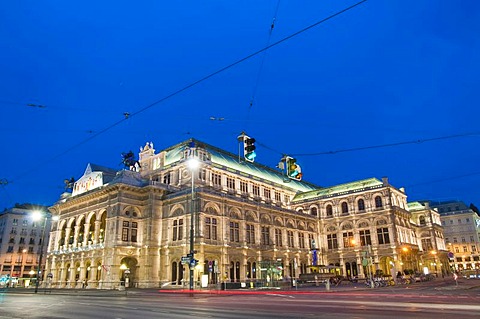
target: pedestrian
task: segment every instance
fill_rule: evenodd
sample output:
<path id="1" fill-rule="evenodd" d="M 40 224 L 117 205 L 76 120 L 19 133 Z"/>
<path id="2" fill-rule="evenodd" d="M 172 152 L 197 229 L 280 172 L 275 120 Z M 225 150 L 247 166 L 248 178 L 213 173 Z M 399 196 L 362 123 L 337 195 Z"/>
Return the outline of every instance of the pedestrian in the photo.
<path id="1" fill-rule="evenodd" d="M 87 284 L 86 285 L 86 281 L 85 278 L 82 282 L 82 289 L 85 289 Z"/>

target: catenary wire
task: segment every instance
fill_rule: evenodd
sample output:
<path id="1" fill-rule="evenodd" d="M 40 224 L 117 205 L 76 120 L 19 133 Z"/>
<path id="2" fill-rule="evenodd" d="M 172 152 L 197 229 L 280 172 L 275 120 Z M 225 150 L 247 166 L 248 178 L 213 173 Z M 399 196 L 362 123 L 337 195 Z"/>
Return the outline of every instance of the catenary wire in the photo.
<path id="1" fill-rule="evenodd" d="M 259 54 L 293 38 L 307 31 L 344 13 L 366 2 L 368 0 L 363 0 L 358 2 L 312 24 L 281 39 L 240 59 L 205 76 L 187 85 L 144 107 L 133 113 L 129 113 L 128 117 L 125 116 L 119 120 L 96 132 L 87 138 L 75 144 L 50 158 L 43 161 L 39 161 L 39 163 L 27 171 L 17 176 L 14 180 L 20 179 L 30 175 L 31 172 L 35 171 L 49 162 L 57 159 L 92 140 L 119 125 L 129 119 L 144 112 L 153 107 L 187 90 L 233 67 L 246 61 Z"/>

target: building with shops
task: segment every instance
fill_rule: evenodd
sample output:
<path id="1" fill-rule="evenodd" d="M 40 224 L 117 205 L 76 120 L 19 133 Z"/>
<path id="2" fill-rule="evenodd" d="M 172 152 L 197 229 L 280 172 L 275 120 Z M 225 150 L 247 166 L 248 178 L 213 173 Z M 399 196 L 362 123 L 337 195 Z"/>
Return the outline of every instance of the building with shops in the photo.
<path id="1" fill-rule="evenodd" d="M 37 205 L 25 204 L 13 207 L 0 212 L 0 286 L 16 286 L 27 287 L 34 283 L 37 276 L 39 264 L 39 258 L 42 248 L 46 254 L 47 245 L 42 245 L 42 236 L 44 242 L 48 242 L 48 238 L 50 226 L 49 219 L 44 225 L 44 220 L 36 221 L 32 219 L 33 212 L 41 212 L 46 215 L 48 212 L 47 207 Z M 45 228 L 48 231 L 44 232 Z"/>
<path id="2" fill-rule="evenodd" d="M 431 201 L 430 205 L 436 208 L 440 214 L 441 219 L 444 230 L 446 244 L 449 252 L 449 257 L 450 267 L 457 271 L 471 271 L 480 274 L 480 215 L 461 201 L 451 201 L 437 202 Z"/>
<path id="3" fill-rule="evenodd" d="M 113 289 L 123 284 L 138 287 L 159 287 L 163 285 L 186 285 L 189 279 L 190 230 L 193 222 L 194 255 L 198 263 L 194 268 L 194 281 L 207 285 L 215 285 L 221 282 L 255 283 L 266 286 L 313 271 L 320 265 L 335 265 L 344 275 L 361 277 L 381 270 L 386 274 L 409 268 L 419 270 L 430 251 L 445 252 L 442 228 L 434 211 L 420 204 L 413 210 L 407 203 L 407 197 L 404 190 L 391 185 L 386 178 L 380 180 L 373 178 L 325 188 L 306 182 L 288 178 L 282 171 L 246 161 L 241 157 L 196 140 L 189 140 L 156 153 L 152 143 L 148 143 L 140 149 L 138 162 L 128 170 L 116 171 L 89 163 L 83 176 L 75 182 L 72 193 L 63 194 L 60 200 L 48 209 L 60 220 L 53 222 L 51 233 L 46 268 L 53 275 L 52 282 L 53 287 L 72 288 L 86 284 L 91 288 Z M 190 169 L 187 164 L 192 156 L 200 161 L 198 169 Z"/>

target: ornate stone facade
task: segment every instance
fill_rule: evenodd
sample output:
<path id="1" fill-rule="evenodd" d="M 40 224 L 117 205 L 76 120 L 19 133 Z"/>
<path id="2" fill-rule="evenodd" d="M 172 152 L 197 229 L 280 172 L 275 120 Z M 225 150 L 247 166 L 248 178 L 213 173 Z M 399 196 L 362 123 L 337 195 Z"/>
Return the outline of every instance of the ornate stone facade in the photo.
<path id="1" fill-rule="evenodd" d="M 189 247 L 192 209 L 194 214 L 194 238 L 195 258 L 199 261 L 194 274 L 195 281 L 210 285 L 226 282 L 273 284 L 278 281 L 311 271 L 315 265 L 337 265 L 345 276 L 365 276 L 367 271 L 382 270 L 386 273 L 404 269 L 406 259 L 402 255 L 402 247 L 410 247 L 410 267 L 417 269 L 425 249 L 416 237 L 422 227 L 416 224 L 407 204 L 405 192 L 390 185 L 386 179 L 380 181 L 374 178 L 328 188 L 324 188 L 305 182 L 287 179 L 282 172 L 259 164 L 241 161 L 238 156 L 198 141 L 186 141 L 156 154 L 152 143 L 147 143 L 140 151 L 138 164 L 134 171 L 122 170 L 113 176 L 111 170 L 90 165 L 81 179 L 82 187 L 74 196 L 65 196 L 49 209 L 61 219 L 54 223 L 50 237 L 47 271 L 53 274 L 53 287 L 80 287 L 86 282 L 89 288 L 118 288 L 123 281 L 134 287 L 159 287 L 163 285 L 186 285 L 189 267 L 183 263 L 190 251 Z M 200 160 L 200 167 L 193 172 L 187 167 L 187 159 L 193 156 Z M 95 174 L 96 184 L 88 184 L 89 174 Z"/>

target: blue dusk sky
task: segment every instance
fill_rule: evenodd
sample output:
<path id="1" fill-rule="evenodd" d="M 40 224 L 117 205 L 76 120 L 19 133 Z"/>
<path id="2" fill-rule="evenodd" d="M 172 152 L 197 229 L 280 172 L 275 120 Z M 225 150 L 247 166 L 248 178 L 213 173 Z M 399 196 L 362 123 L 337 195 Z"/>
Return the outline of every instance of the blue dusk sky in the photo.
<path id="1" fill-rule="evenodd" d="M 480 205 L 479 129 L 480 21 L 480 0 L 370 0 L 354 6 L 358 1 L 334 0 L 77 1 L 20 1 L 3 1 L 0 7 L 0 85 L 1 134 L 0 208 L 10 207 L 17 203 L 54 204 L 64 190 L 64 180 L 71 177 L 80 178 L 89 162 L 121 170 L 121 153 L 131 150 L 138 156 L 139 147 L 150 141 L 158 151 L 193 137 L 233 153 L 238 151 L 237 137 L 242 130 L 257 140 L 257 162 L 274 168 L 283 154 L 294 155 L 302 167 L 304 180 L 325 187 L 373 177 L 387 177 L 393 186 L 406 188 L 409 200 L 459 200 Z"/>

